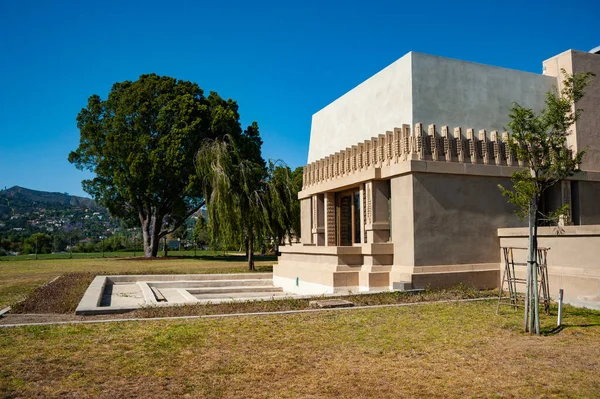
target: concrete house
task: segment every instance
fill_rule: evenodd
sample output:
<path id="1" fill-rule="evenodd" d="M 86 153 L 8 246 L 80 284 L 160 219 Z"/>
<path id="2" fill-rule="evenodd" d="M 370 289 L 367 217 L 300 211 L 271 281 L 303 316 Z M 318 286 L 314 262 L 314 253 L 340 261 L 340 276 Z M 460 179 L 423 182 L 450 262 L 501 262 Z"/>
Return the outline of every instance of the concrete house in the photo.
<path id="1" fill-rule="evenodd" d="M 501 240 L 515 246 L 524 239 L 523 222 L 515 216 L 514 209 L 499 192 L 498 185 L 509 186 L 511 173 L 521 168 L 506 146 L 508 114 L 513 102 L 538 110 L 543 107 L 545 92 L 562 84 L 561 67 L 570 73 L 591 71 L 599 75 L 588 88 L 586 96 L 577 106 L 586 110 L 569 137 L 569 144 L 575 151 L 589 147 L 579 174 L 548 191 L 541 206 L 547 210 L 564 203 L 571 203 L 571 214 L 561 229 L 561 245 L 554 244 L 548 256 L 551 285 L 572 284 L 578 295 L 600 296 L 600 268 L 593 260 L 600 252 L 600 203 L 600 54 L 568 50 L 543 62 L 543 74 L 537 74 L 410 52 L 313 115 L 307 164 L 305 168 L 303 189 L 300 193 L 302 230 L 300 244 L 282 247 L 278 263 L 274 268 L 274 283 L 286 291 L 305 294 L 386 290 L 396 287 L 443 287 L 463 282 L 480 288 L 499 287 L 502 268 Z M 578 256 L 587 256 L 583 264 L 572 265 L 564 250 L 579 247 Z M 555 240 L 552 228 L 541 228 L 541 246 L 545 236 Z"/>

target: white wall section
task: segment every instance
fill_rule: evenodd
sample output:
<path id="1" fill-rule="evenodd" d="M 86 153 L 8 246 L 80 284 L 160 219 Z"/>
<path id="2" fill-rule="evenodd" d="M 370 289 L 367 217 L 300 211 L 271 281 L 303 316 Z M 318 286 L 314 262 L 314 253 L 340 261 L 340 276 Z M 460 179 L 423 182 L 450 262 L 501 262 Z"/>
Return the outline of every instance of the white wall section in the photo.
<path id="1" fill-rule="evenodd" d="M 308 163 L 321 159 L 334 153 L 392 129 L 406 123 L 412 124 L 411 53 L 404 56 L 356 87 L 313 115 L 312 121 L 308 159 Z"/>

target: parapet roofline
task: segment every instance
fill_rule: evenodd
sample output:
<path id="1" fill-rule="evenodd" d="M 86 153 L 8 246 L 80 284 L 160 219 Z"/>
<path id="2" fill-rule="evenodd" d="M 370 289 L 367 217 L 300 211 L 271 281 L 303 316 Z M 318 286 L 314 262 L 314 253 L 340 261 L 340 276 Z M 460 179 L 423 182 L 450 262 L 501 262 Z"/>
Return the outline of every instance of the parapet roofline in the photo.
<path id="1" fill-rule="evenodd" d="M 542 73 L 534 72 L 511 68 L 487 64 L 450 57 L 435 55 L 427 53 L 414 51 L 410 51 L 405 54 L 363 81 L 357 84 L 350 89 L 327 104 L 312 115 L 314 118 L 314 116 L 330 107 L 335 101 L 363 85 L 365 85 L 370 81 L 386 70 L 391 68 L 408 56 L 411 58 L 411 74 L 412 72 L 412 59 L 413 55 L 430 57 L 457 62 L 502 70 L 506 70 L 526 74 L 538 76 L 546 76 Z M 578 51 L 576 50 L 566 50 L 566 51 L 548 59 L 551 59 L 569 51 Z M 598 48 L 600 51 L 600 46 Z"/>

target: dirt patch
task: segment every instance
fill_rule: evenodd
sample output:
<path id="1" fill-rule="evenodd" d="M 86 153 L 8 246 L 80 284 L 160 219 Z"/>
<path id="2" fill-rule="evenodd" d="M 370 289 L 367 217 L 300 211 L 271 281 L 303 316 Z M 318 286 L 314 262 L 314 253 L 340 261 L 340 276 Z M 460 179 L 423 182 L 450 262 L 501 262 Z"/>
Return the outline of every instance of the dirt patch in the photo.
<path id="1" fill-rule="evenodd" d="M 66 314 L 74 312 L 85 291 L 95 276 L 95 273 L 70 273 L 60 276 L 49 283 L 43 285 L 32 292 L 22 301 L 14 305 L 11 312 L 20 314 L 27 313 L 41 314 L 50 313 Z"/>

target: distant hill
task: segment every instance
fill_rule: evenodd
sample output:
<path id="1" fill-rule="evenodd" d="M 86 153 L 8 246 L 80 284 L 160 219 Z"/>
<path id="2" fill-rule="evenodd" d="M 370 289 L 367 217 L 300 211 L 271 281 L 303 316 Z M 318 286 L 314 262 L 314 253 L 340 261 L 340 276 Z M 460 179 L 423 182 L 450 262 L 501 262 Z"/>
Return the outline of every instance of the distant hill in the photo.
<path id="1" fill-rule="evenodd" d="M 92 199 L 69 195 L 65 193 L 38 191 L 16 186 L 0 191 L 0 215 L 25 214 L 38 211 L 41 209 L 52 209 L 56 210 L 72 208 L 87 209 L 98 211 L 105 209 L 95 203 Z"/>

